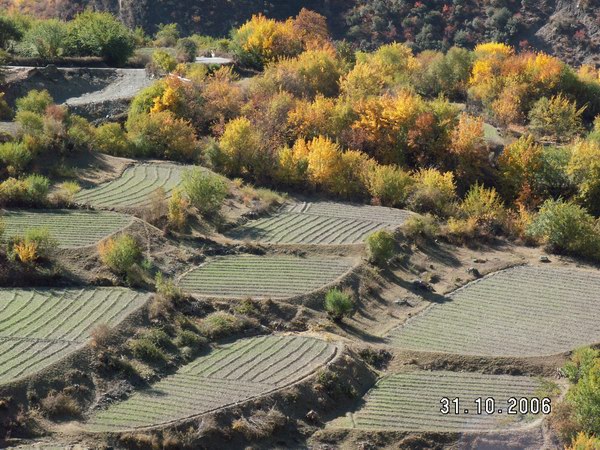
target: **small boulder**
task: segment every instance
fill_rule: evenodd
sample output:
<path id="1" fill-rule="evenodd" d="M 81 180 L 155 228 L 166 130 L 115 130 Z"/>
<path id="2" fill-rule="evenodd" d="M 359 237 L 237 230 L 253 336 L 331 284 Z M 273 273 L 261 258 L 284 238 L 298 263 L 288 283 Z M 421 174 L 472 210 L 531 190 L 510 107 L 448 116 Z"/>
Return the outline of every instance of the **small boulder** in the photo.
<path id="1" fill-rule="evenodd" d="M 428 283 L 422 280 L 418 279 L 414 279 L 411 284 L 416 288 L 421 290 L 432 291 L 434 290 L 432 286 Z"/>
<path id="2" fill-rule="evenodd" d="M 315 423 L 319 422 L 320 418 L 319 419 L 319 414 L 315 411 L 314 410 L 310 410 L 305 416 L 308 421 Z"/>
<path id="3" fill-rule="evenodd" d="M 548 256 L 544 255 L 543 255 L 539 257 L 539 261 L 545 263 L 547 263 L 551 262 Z"/>
<path id="4" fill-rule="evenodd" d="M 480 278 L 481 276 L 481 275 L 478 269 L 474 267 L 470 267 L 467 269 L 467 273 L 477 278 Z"/>

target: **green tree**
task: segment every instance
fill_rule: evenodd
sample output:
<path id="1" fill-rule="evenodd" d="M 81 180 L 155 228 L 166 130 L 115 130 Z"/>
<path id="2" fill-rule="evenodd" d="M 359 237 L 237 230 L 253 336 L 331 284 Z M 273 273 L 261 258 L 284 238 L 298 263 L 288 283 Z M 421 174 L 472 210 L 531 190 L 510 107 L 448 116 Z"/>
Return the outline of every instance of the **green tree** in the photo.
<path id="1" fill-rule="evenodd" d="M 21 40 L 23 34 L 22 30 L 12 16 L 0 15 L 0 49 L 8 49 L 9 44 L 12 42 Z"/>
<path id="2" fill-rule="evenodd" d="M 381 230 L 376 232 L 375 232 L 368 237 L 366 241 L 369 260 L 375 264 L 381 266 L 385 266 L 394 255 L 395 251 L 395 240 L 393 234 L 385 230 Z"/>
<path id="3" fill-rule="evenodd" d="M 350 294 L 343 292 L 336 288 L 334 288 L 327 292 L 325 297 L 324 306 L 331 319 L 335 321 L 340 321 L 345 317 L 351 317 L 354 312 L 354 302 Z"/>
<path id="4" fill-rule="evenodd" d="M 600 234 L 597 221 L 583 208 L 573 203 L 560 200 L 547 200 L 526 230 L 526 234 L 543 242 L 555 250 L 583 256 L 594 259 L 600 258 Z"/>
<path id="5" fill-rule="evenodd" d="M 109 13 L 87 11 L 76 16 L 74 20 L 69 23 L 69 46 L 72 53 L 83 56 L 93 56 L 102 57 L 107 63 L 119 66 L 123 65 L 133 53 L 135 46 L 135 40 L 132 32 L 113 16 Z"/>
<path id="6" fill-rule="evenodd" d="M 212 216 L 217 215 L 228 193 L 228 188 L 223 178 L 200 168 L 195 168 L 183 172 L 183 189 L 189 199 L 191 205 L 197 208 L 203 215 Z"/>
<path id="7" fill-rule="evenodd" d="M 155 35 L 155 40 L 154 45 L 157 47 L 174 47 L 179 39 L 180 35 L 177 23 L 164 24 L 160 23 L 158 27 L 158 30 Z"/>
<path id="8" fill-rule="evenodd" d="M 569 101 L 564 95 L 560 94 L 551 98 L 543 97 L 535 103 L 529 113 L 530 129 L 537 137 L 547 137 L 560 142 L 566 142 L 581 134 L 583 130 L 582 121 L 581 117 L 585 108 L 578 109 L 576 103 Z"/>
<path id="9" fill-rule="evenodd" d="M 182 38 L 177 41 L 176 52 L 176 57 L 179 62 L 194 62 L 198 52 L 198 48 L 196 42 L 189 38 Z"/>
<path id="10" fill-rule="evenodd" d="M 63 22 L 53 19 L 48 19 L 34 22 L 31 28 L 25 33 L 21 46 L 28 55 L 48 59 L 56 58 L 61 56 L 65 53 L 67 44 L 67 25 Z"/>

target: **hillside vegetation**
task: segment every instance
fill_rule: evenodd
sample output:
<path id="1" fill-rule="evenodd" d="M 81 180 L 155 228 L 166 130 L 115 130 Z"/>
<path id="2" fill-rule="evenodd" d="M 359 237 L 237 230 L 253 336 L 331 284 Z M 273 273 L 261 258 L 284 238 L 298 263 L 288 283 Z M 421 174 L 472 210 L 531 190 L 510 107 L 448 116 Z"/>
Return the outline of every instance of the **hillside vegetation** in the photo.
<path id="1" fill-rule="evenodd" d="M 8 102 L 0 98 L 0 111 L 11 132 L 0 134 L 0 344 L 6 362 L 0 370 L 0 447 L 10 447 L 42 437 L 56 444 L 135 449 L 260 448 L 367 448 L 391 445 L 400 448 L 461 448 L 462 439 L 518 441 L 511 448 L 596 448 L 599 431 L 598 351 L 584 347 L 597 345 L 600 247 L 600 71 L 592 64 L 572 64 L 523 42 L 515 2 L 443 4 L 398 2 L 349 5 L 343 12 L 353 25 L 347 29 L 308 8 L 280 19 L 254 14 L 222 38 L 186 33 L 184 26 L 165 22 L 154 31 L 132 30 L 108 12 L 65 12 L 69 20 L 41 19 L 12 12 L 0 15 L 0 56 L 18 63 L 53 64 L 45 72 L 61 73 L 60 64 L 136 65 L 145 83 L 130 86 L 131 102 L 115 95 L 123 79 L 90 84 L 73 108 L 44 88 L 54 85 L 38 68 L 4 67 Z M 440 410 L 440 398 L 483 396 L 494 396 L 485 415 Z M 119 101 L 122 114 L 101 115 L 93 122 L 78 114 L 89 93 Z M 69 77 L 88 77 L 107 68 L 70 69 Z M 441 38 L 433 31 L 459 21 L 463 27 Z M 362 49 L 335 38 L 346 32 Z M 580 3 L 577 12 L 591 14 L 588 4 Z M 223 57 L 198 59 L 212 51 Z M 394 26 L 396 13 L 407 19 Z M 543 6 L 569 8 L 560 2 Z"/>
<path id="2" fill-rule="evenodd" d="M 314 10 L 326 16 L 335 38 L 345 38 L 362 48 L 373 49 L 382 44 L 394 41 L 408 41 L 415 50 L 447 50 L 451 45 L 472 46 L 483 41 L 495 40 L 526 48 L 530 46 L 556 54 L 571 62 L 595 62 L 598 48 L 598 7 L 593 1 L 537 0 L 524 1 L 510 0 L 438 0 L 425 2 L 377 0 L 367 2 L 332 0 L 327 2 L 273 0 L 269 2 L 249 0 L 232 4 L 220 0 L 181 2 L 168 0 L 56 0 L 49 2 L 35 0 L 0 0 L 0 6 L 43 17 L 69 18 L 88 7 L 109 11 L 119 16 L 131 27 L 139 26 L 152 34 L 161 23 L 177 23 L 185 34 L 197 33 L 223 37 L 232 28 L 240 25 L 254 14 L 262 13 L 274 18 L 284 19 L 297 14 L 303 7 Z"/>

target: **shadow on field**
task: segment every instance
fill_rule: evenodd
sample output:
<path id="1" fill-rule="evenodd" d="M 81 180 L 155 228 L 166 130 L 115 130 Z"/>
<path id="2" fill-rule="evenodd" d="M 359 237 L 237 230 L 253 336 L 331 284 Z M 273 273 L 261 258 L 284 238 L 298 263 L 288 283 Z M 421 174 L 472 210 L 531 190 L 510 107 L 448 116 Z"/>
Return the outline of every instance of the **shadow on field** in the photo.
<path id="1" fill-rule="evenodd" d="M 362 340 L 366 342 L 373 343 L 385 343 L 385 339 L 381 337 L 370 334 L 363 330 L 358 328 L 352 324 L 341 322 L 337 324 L 340 328 L 349 334 Z"/>
<path id="2" fill-rule="evenodd" d="M 413 294 L 426 300 L 427 301 L 440 304 L 452 301 L 452 299 L 443 295 L 437 293 L 416 285 L 411 281 L 406 280 L 401 278 L 391 271 L 386 271 L 386 278 L 391 282 L 405 289 Z"/>

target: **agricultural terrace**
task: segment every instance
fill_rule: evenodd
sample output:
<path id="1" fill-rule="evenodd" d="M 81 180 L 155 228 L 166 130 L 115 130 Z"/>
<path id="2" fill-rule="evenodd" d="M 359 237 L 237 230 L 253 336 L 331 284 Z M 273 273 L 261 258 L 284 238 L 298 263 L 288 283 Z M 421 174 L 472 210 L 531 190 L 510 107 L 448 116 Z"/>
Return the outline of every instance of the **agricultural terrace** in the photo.
<path id="1" fill-rule="evenodd" d="M 335 357 L 337 346 L 313 338 L 294 336 L 266 336 L 241 340 L 225 345 L 181 368 L 177 373 L 162 380 L 148 390 L 136 392 L 126 401 L 114 404 L 92 416 L 87 426 L 88 430 L 94 432 L 108 432 L 149 427 L 170 423 L 206 413 L 278 390 L 303 379 Z"/>
<path id="2" fill-rule="evenodd" d="M 355 428 L 365 430 L 399 431 L 412 432 L 477 432 L 506 430 L 519 428 L 526 425 L 542 415 L 507 415 L 508 399 L 512 397 L 521 398 L 544 397 L 541 380 L 523 376 L 489 375 L 470 373 L 416 371 L 407 373 L 389 375 L 380 380 L 365 396 L 364 403 L 357 412 L 333 421 L 330 426 L 344 428 Z M 484 399 L 491 397 L 495 398 L 495 413 L 478 415 L 475 400 L 480 397 Z M 442 406 L 440 400 L 445 397 L 451 399 L 459 398 L 460 414 L 456 415 L 451 402 L 449 414 L 441 414 L 440 410 Z"/>
<path id="3" fill-rule="evenodd" d="M 421 351 L 483 356 L 540 356 L 558 354 L 582 346 L 600 342 L 600 329 L 598 325 L 600 318 L 600 272 L 563 268 L 521 266 L 498 272 L 471 283 L 449 295 L 446 301 L 434 305 L 402 326 L 392 331 L 389 340 L 392 345 L 404 349 Z"/>
<path id="4" fill-rule="evenodd" d="M 119 178 L 89 189 L 82 190 L 76 197 L 78 203 L 101 208 L 112 207 L 143 207 L 151 205 L 153 197 L 158 190 L 162 189 L 168 199 L 172 192 L 181 182 L 182 173 L 188 167 L 180 165 L 162 164 L 137 164 L 126 169 Z"/>
<path id="5" fill-rule="evenodd" d="M 244 298 L 248 297 L 284 299 L 312 292 L 333 283 L 351 270 L 353 266 L 353 261 L 345 258 L 319 257 L 304 258 L 292 256 L 270 256 L 236 255 L 215 258 L 184 275 L 179 282 L 180 287 L 187 291 L 206 297 L 231 298 Z"/>
<path id="6" fill-rule="evenodd" d="M 5 232 L 4 237 L 8 239 L 24 235 L 29 229 L 45 229 L 61 248 L 78 248 L 93 245 L 104 238 L 129 226 L 134 220 L 132 216 L 117 213 L 101 211 L 56 210 L 38 211 L 13 210 L 2 212 L 1 218 L 5 226 Z"/>
<path id="7" fill-rule="evenodd" d="M 123 288 L 83 288 L 79 289 L 0 289 L 0 383 L 6 383 L 36 373 L 82 347 L 87 341 L 93 328 L 101 323 L 112 327 L 116 326 L 131 313 L 143 305 L 147 299 L 148 295 Z"/>
<path id="8" fill-rule="evenodd" d="M 299 203 L 285 206 L 281 211 L 270 217 L 250 222 L 232 231 L 229 236 L 235 239 L 244 240 L 250 240 L 278 244 L 319 244 L 324 245 L 355 244 L 360 243 L 370 234 L 383 228 L 392 229 L 399 227 L 410 216 L 410 212 L 391 208 L 362 205 L 353 205 L 330 202 L 315 202 L 311 203 Z"/>

